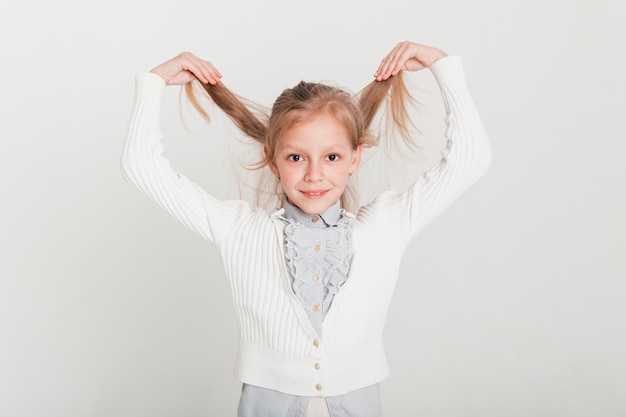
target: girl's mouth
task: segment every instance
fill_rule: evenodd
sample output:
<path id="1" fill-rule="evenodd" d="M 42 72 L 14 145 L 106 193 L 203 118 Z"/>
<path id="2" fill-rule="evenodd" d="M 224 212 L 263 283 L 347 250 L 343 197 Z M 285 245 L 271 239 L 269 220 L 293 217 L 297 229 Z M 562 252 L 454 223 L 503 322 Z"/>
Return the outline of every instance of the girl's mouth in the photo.
<path id="1" fill-rule="evenodd" d="M 328 191 L 326 190 L 316 190 L 314 191 L 301 191 L 302 194 L 306 197 L 310 199 L 318 199 L 324 197 Z"/>

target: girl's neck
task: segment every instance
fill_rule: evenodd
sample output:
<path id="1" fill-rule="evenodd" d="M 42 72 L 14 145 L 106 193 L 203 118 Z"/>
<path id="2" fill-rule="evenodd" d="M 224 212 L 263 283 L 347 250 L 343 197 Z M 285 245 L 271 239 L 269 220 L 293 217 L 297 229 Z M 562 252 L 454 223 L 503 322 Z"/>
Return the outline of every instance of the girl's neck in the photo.
<path id="1" fill-rule="evenodd" d="M 321 217 L 321 223 L 331 225 L 337 223 L 341 216 L 342 211 L 340 202 L 339 200 L 333 205 L 327 209 L 322 213 L 312 214 L 308 214 L 304 212 L 299 208 L 288 201 L 288 199 L 285 199 L 284 204 L 284 208 L 285 212 L 284 217 L 295 221 L 303 221 L 311 219 L 316 216 Z"/>

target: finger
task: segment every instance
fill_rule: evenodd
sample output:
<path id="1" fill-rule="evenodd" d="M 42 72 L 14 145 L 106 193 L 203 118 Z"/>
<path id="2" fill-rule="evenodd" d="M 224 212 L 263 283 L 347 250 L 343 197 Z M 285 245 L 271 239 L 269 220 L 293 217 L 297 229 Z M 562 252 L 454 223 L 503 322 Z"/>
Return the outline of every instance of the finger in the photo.
<path id="1" fill-rule="evenodd" d="M 400 48 L 398 48 L 388 69 L 388 76 L 396 75 L 399 71 L 403 69 L 406 62 L 410 55 L 410 51 L 409 47 L 406 43 L 402 43 Z"/>
<path id="2" fill-rule="evenodd" d="M 196 58 L 195 63 L 197 67 L 200 74 L 197 75 L 198 80 L 199 80 L 205 84 L 210 84 L 214 85 L 220 81 L 221 75 L 217 69 L 208 61 L 203 60 Z"/>
<path id="3" fill-rule="evenodd" d="M 203 83 L 205 84 L 209 82 L 208 78 L 202 70 L 202 69 L 197 63 L 192 61 L 193 60 L 188 60 L 182 63 L 182 69 L 191 73 L 199 80 Z"/>
<path id="4" fill-rule="evenodd" d="M 381 60 L 378 68 L 374 75 L 378 78 L 384 73 L 390 57 L 397 46 L 390 52 Z"/>
<path id="5" fill-rule="evenodd" d="M 209 83 L 214 84 L 219 80 L 218 76 L 219 72 L 211 65 L 209 61 L 205 61 L 197 57 L 193 54 L 189 52 L 182 52 L 179 57 L 181 60 L 181 70 L 190 72 L 190 74 L 201 82 L 205 84 Z"/>
<path id="6" fill-rule="evenodd" d="M 212 63 L 208 61 L 203 61 L 204 67 L 206 72 L 206 76 L 211 84 L 214 85 L 220 82 L 222 75 Z"/>
<path id="7" fill-rule="evenodd" d="M 402 64 L 403 62 L 402 58 L 406 53 L 408 45 L 406 42 L 401 42 L 395 47 L 385 59 L 380 73 L 378 79 L 381 80 L 385 80 L 392 76 L 397 74 L 402 68 Z"/>
<path id="8" fill-rule="evenodd" d="M 219 71 L 212 63 L 207 61 L 207 65 L 208 64 L 210 68 L 214 73 L 217 77 L 222 77 L 221 73 Z"/>
<path id="9" fill-rule="evenodd" d="M 402 46 L 398 43 L 392 50 L 381 62 L 377 71 L 375 74 L 376 78 L 380 81 L 388 78 L 388 71 L 389 67 L 394 60 L 395 54 L 396 56 L 397 50 Z"/>
<path id="10" fill-rule="evenodd" d="M 208 61 L 204 61 L 197 58 L 189 63 L 189 69 L 202 83 L 214 85 L 220 82 L 221 75 L 217 69 Z"/>
<path id="11" fill-rule="evenodd" d="M 375 74 L 376 78 L 380 81 L 388 78 L 388 70 L 391 63 L 393 59 L 393 57 L 390 52 L 390 54 L 385 57 L 381 62 L 377 71 Z"/>

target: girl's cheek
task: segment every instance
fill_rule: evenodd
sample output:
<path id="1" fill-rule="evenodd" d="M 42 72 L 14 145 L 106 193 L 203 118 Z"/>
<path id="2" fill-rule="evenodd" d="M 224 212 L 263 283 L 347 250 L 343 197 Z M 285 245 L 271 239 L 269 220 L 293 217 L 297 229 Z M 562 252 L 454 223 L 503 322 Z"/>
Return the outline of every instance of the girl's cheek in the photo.
<path id="1" fill-rule="evenodd" d="M 299 172 L 300 170 L 301 172 L 302 168 L 298 166 L 287 166 L 282 169 L 283 176 L 291 178 L 298 176 Z"/>
<path id="2" fill-rule="evenodd" d="M 291 183 L 295 180 L 294 179 L 296 176 L 293 170 L 294 169 L 283 169 L 281 172 L 281 181 L 284 183 Z"/>

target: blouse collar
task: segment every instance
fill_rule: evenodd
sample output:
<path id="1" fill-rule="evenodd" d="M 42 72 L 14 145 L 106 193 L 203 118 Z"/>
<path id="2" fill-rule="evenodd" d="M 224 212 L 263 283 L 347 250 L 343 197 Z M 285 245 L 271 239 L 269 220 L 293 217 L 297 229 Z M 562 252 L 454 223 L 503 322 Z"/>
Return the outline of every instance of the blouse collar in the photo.
<path id="1" fill-rule="evenodd" d="M 301 222 L 310 226 L 329 227 L 336 224 L 341 219 L 343 212 L 339 200 L 333 205 L 327 209 L 323 213 L 315 214 L 308 214 L 304 212 L 296 206 L 292 204 L 285 198 L 283 207 L 284 209 L 284 218 L 297 222 Z"/>

